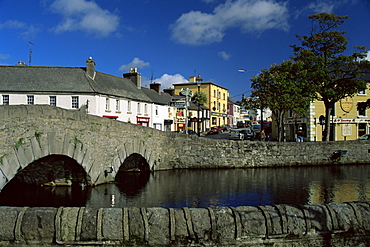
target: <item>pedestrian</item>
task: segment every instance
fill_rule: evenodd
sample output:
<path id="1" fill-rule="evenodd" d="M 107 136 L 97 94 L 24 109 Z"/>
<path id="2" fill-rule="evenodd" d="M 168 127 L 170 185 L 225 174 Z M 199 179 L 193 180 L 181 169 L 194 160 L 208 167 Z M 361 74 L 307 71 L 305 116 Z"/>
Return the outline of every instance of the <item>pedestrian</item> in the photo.
<path id="1" fill-rule="evenodd" d="M 298 131 L 297 132 L 297 136 L 296 141 L 299 142 L 303 142 L 303 132 L 302 127 L 299 127 Z"/>
<path id="2" fill-rule="evenodd" d="M 264 130 L 262 130 L 260 134 L 260 139 L 261 141 L 265 141 L 266 137 L 266 135 Z"/>

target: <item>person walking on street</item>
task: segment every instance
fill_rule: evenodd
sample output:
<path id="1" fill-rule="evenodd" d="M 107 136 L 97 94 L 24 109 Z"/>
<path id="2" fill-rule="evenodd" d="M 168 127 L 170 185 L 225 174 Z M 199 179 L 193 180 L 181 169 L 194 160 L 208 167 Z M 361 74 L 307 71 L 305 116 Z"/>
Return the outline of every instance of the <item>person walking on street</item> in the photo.
<path id="1" fill-rule="evenodd" d="M 297 132 L 297 137 L 296 141 L 299 142 L 303 142 L 303 132 L 302 127 L 299 127 L 298 131 Z"/>
<path id="2" fill-rule="evenodd" d="M 261 141 L 265 141 L 266 137 L 266 135 L 264 130 L 262 130 L 260 134 L 260 139 Z"/>

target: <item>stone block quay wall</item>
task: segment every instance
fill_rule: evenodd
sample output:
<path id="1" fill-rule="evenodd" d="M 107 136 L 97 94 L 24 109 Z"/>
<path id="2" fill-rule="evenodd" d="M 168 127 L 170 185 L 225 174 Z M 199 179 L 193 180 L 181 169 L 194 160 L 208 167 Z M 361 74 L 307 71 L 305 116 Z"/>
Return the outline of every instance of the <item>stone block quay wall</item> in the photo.
<path id="1" fill-rule="evenodd" d="M 297 246 L 341 246 L 370 246 L 370 212 L 369 203 L 351 203 L 333 204 L 323 205 L 306 205 L 302 206 L 282 205 L 252 207 L 248 206 L 236 207 L 167 209 L 163 208 L 106 208 L 94 209 L 73 207 L 48 208 L 0 207 L 0 246 L 131 246 L 278 246 L 290 247 Z"/>

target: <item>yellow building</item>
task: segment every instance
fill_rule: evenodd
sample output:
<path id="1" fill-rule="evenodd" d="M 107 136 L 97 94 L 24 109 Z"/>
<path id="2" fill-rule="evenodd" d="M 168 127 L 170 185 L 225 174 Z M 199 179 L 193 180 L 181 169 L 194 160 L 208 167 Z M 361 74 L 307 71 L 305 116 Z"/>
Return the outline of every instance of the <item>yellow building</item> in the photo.
<path id="1" fill-rule="evenodd" d="M 226 125 L 228 122 L 228 89 L 215 84 L 211 82 L 203 82 L 201 76 L 196 77 L 192 75 L 189 79 L 189 83 L 184 83 L 174 84 L 175 94 L 180 94 L 181 90 L 187 88 L 194 93 L 198 91 L 203 92 L 207 95 L 207 103 L 203 104 L 210 109 L 210 126 L 207 126 L 207 128 Z"/>
<path id="2" fill-rule="evenodd" d="M 360 91 L 352 97 L 348 97 L 339 101 L 335 105 L 330 118 L 331 127 L 330 140 L 334 141 L 349 140 L 356 140 L 362 135 L 370 133 L 370 109 L 362 108 L 358 108 L 358 103 L 363 103 L 370 99 L 370 92 L 369 88 Z M 313 101 L 310 106 L 308 117 L 298 117 L 290 113 L 285 121 L 285 134 L 287 142 L 295 140 L 297 131 L 302 128 L 305 141 L 322 141 L 324 126 L 320 120 L 325 114 L 325 107 L 323 101 Z"/>

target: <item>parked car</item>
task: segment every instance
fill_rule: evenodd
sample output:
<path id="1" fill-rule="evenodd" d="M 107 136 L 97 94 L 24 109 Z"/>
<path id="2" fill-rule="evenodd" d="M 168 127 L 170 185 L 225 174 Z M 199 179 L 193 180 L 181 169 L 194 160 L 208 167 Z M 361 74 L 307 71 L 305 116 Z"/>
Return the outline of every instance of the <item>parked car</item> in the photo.
<path id="1" fill-rule="evenodd" d="M 244 133 L 241 132 L 242 129 L 231 129 L 228 135 L 229 140 L 244 140 Z"/>
<path id="2" fill-rule="evenodd" d="M 247 140 L 253 140 L 255 139 L 255 135 L 254 131 L 250 128 L 245 128 L 241 131 L 244 135 L 244 139 Z"/>
<path id="3" fill-rule="evenodd" d="M 223 132 L 223 128 L 221 127 L 211 127 L 211 128 L 207 133 L 207 135 L 216 134 L 222 133 Z"/>
<path id="4" fill-rule="evenodd" d="M 231 129 L 228 136 L 229 138 L 229 140 L 254 140 L 254 132 L 249 128 L 243 128 L 239 129 Z"/>
<path id="5" fill-rule="evenodd" d="M 196 132 L 192 130 L 188 130 L 187 133 L 185 132 L 187 131 L 183 131 L 179 133 L 181 133 L 190 135 L 197 135 L 197 133 Z"/>
<path id="6" fill-rule="evenodd" d="M 261 125 L 259 124 L 254 124 L 252 125 L 252 129 L 255 133 L 259 133 L 261 130 Z"/>
<path id="7" fill-rule="evenodd" d="M 366 134 L 358 138 L 358 140 L 370 140 L 370 134 Z"/>
<path id="8" fill-rule="evenodd" d="M 229 131 L 231 128 L 231 126 L 229 125 L 224 125 L 223 127 L 223 131 Z"/>

